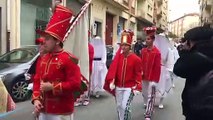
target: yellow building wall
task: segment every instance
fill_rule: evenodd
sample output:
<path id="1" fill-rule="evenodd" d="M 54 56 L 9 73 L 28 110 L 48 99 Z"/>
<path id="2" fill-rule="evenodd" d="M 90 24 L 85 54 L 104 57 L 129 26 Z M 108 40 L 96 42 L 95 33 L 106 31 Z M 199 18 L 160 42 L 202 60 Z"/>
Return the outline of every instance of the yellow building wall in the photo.
<path id="1" fill-rule="evenodd" d="M 110 13 L 110 14 L 114 15 L 113 22 L 113 45 L 116 44 L 118 36 L 117 35 L 117 26 L 119 22 L 119 17 L 126 19 L 124 27 L 126 29 L 130 27 L 130 22 L 135 23 L 134 29 L 133 30 L 136 36 L 136 29 L 137 31 L 136 24 L 136 18 L 130 15 L 127 11 L 123 11 L 108 3 L 107 3 L 103 0 L 94 0 L 92 1 L 91 10 L 91 25 L 89 26 L 93 26 L 94 22 L 97 21 L 102 23 L 102 35 L 101 35 L 103 39 L 105 39 L 105 35 L 106 21 L 106 13 Z M 133 38 L 134 40 L 132 41 L 136 40 L 136 37 Z"/>

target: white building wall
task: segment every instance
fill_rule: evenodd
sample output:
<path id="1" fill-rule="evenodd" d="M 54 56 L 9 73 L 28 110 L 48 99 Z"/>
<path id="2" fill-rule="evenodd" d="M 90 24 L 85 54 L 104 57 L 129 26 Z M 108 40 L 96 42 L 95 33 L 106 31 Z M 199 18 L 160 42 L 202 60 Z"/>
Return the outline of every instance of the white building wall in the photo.
<path id="1" fill-rule="evenodd" d="M 6 52 L 6 41 L 7 27 L 6 29 L 7 21 L 6 23 L 7 17 L 6 8 L 7 4 L 6 0 L 0 0 L 1 15 L 1 19 L 0 22 L 1 20 L 0 25 L 1 23 L 0 27 L 1 25 L 0 29 L 1 27 L 0 33 L 1 31 L 0 36 L 1 34 L 0 38 L 1 36 L 0 41 L 0 55 Z"/>
<path id="2" fill-rule="evenodd" d="M 9 3 L 10 1 L 10 6 L 8 6 L 11 11 L 9 12 L 11 13 L 7 13 L 10 15 L 10 21 L 9 19 L 10 25 L 10 29 L 7 31 L 10 31 L 10 49 L 14 49 L 15 48 L 20 47 L 20 12 L 21 4 L 21 0 L 8 0 Z"/>

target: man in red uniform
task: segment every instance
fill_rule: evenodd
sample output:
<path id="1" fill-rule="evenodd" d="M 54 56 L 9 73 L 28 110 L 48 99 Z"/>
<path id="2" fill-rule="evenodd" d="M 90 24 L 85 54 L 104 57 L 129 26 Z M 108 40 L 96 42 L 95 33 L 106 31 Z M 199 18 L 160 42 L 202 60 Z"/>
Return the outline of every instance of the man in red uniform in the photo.
<path id="1" fill-rule="evenodd" d="M 40 68 L 39 68 L 42 56 L 47 53 L 44 48 L 44 43 L 45 39 L 44 36 L 40 36 L 42 37 L 36 39 L 35 42 L 35 44 L 39 46 L 39 55 L 35 61 L 33 63 L 28 70 L 25 75 L 25 79 L 28 80 L 32 80 L 29 82 L 33 82 L 28 85 L 28 90 L 31 90 L 29 91 L 33 90 L 33 85 L 35 74 L 36 72 L 40 71 Z M 38 82 L 40 81 L 36 81 L 34 82 Z"/>
<path id="2" fill-rule="evenodd" d="M 156 28 L 154 27 L 148 27 L 143 30 L 145 31 L 147 35 L 146 39 L 146 43 L 147 47 L 142 49 L 141 55 L 142 65 L 142 71 L 143 89 L 143 94 L 145 108 L 148 102 L 148 99 L 150 99 L 151 95 L 152 86 L 156 86 L 156 83 L 158 83 L 160 78 L 161 66 L 161 56 L 160 52 L 153 44 L 153 43 L 155 39 L 155 34 Z"/>
<path id="3" fill-rule="evenodd" d="M 121 47 L 115 57 L 112 63 L 107 74 L 104 89 L 110 92 L 114 89 L 115 89 L 115 93 L 117 108 L 119 119 L 120 120 L 129 120 L 131 119 L 130 112 L 130 107 L 134 94 L 139 93 L 139 91 L 142 91 L 142 87 L 141 82 L 142 81 L 141 74 L 141 61 L 139 57 L 135 54 L 131 52 L 131 48 L 132 38 L 134 34 L 131 30 L 124 30 L 122 34 L 121 42 L 120 45 Z M 113 72 L 114 76 L 111 76 Z M 119 51 L 122 50 L 122 53 Z"/>
<path id="4" fill-rule="evenodd" d="M 63 39 L 66 33 L 68 28 L 70 25 L 70 21 L 72 17 L 72 12 L 68 9 L 62 6 L 57 5 L 54 12 L 52 17 L 49 22 L 44 32 L 40 31 L 40 35 L 41 34 L 45 36 L 44 47 L 48 53 L 43 56 L 40 65 L 40 71 L 36 73 L 35 78 L 34 76 L 34 81 L 40 81 L 38 82 L 34 82 L 35 89 L 33 91 L 32 103 L 34 104 L 34 113 L 40 113 L 39 120 L 73 120 L 74 102 L 74 92 L 80 90 L 81 78 L 80 69 L 77 64 L 77 58 L 71 54 L 63 50 Z"/>

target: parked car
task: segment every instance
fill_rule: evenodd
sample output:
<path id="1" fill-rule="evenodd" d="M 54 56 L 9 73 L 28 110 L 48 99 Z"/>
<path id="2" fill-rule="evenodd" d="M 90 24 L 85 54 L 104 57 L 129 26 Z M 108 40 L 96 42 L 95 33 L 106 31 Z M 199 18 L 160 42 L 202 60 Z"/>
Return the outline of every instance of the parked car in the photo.
<path id="1" fill-rule="evenodd" d="M 8 91 L 12 97 L 14 101 L 22 101 L 26 100 L 29 96 L 28 95 L 29 91 L 27 89 L 28 85 L 28 81 L 25 80 L 25 76 L 24 75 L 38 55 L 39 51 L 38 48 L 39 47 L 35 45 L 33 46 L 27 46 L 11 50 L 11 51 L 6 53 L 1 56 L 0 57 L 0 77 L 5 85 Z"/>

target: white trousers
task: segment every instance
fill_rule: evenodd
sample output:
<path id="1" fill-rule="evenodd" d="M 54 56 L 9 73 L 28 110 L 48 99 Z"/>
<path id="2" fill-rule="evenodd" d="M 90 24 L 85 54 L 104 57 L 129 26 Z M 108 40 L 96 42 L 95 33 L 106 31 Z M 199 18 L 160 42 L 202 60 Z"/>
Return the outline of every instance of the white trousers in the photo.
<path id="1" fill-rule="evenodd" d="M 105 78 L 107 73 L 107 69 L 105 64 L 103 63 L 101 62 L 103 61 L 93 61 L 93 68 L 91 76 L 90 88 L 91 92 L 95 94 L 97 92 L 105 91 L 103 89 L 103 87 L 105 82 Z"/>
<path id="2" fill-rule="evenodd" d="M 116 91 L 115 91 L 117 108 L 119 120 L 130 120 L 131 118 L 131 111 L 130 109 L 131 103 L 133 99 L 134 95 L 131 90 L 131 88 L 122 88 L 116 87 Z"/>
<path id="3" fill-rule="evenodd" d="M 151 97 L 151 93 L 152 89 L 150 84 L 151 82 L 144 80 L 142 82 L 142 90 L 143 88 L 142 93 L 144 100 L 144 104 L 146 104 L 147 106 L 148 102 L 148 101 Z"/>
<path id="4" fill-rule="evenodd" d="M 39 120 L 75 120 L 73 118 L 73 114 L 67 115 L 56 115 L 44 113 L 40 113 L 39 118 Z"/>

